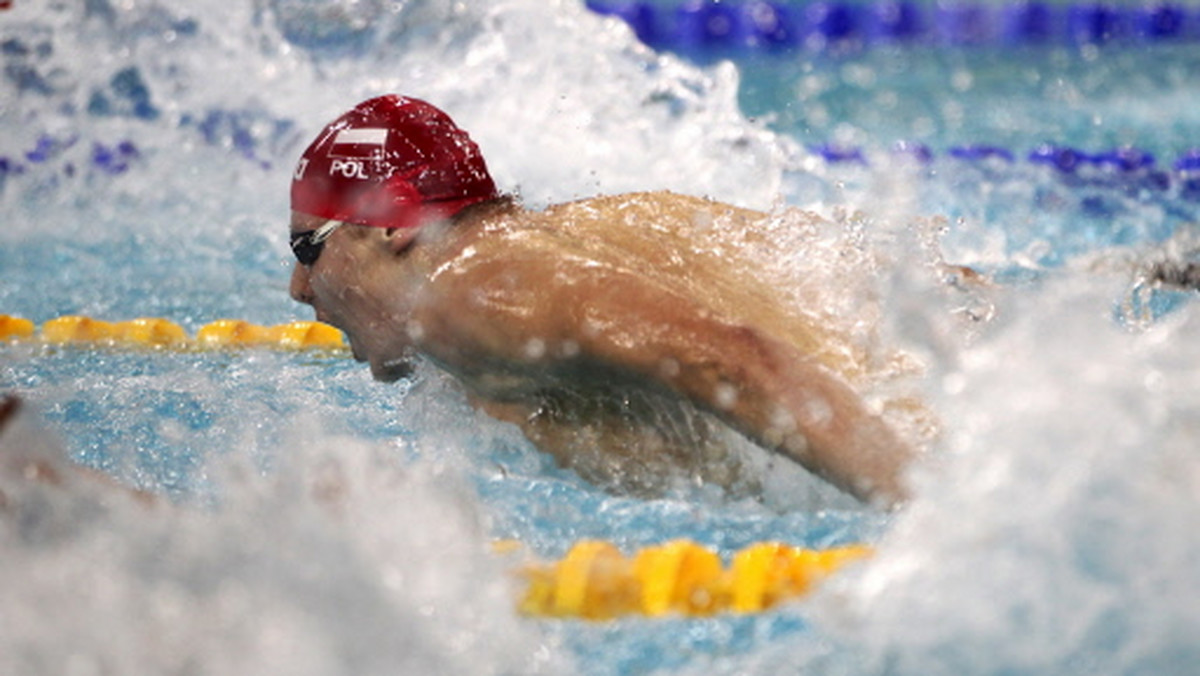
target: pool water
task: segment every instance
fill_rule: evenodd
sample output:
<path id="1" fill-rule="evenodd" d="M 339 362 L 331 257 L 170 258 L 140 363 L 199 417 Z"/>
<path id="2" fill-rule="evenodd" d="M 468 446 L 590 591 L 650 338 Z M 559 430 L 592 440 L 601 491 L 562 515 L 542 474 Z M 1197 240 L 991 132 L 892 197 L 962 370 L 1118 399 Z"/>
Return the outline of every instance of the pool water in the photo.
<path id="1" fill-rule="evenodd" d="M 354 102 L 386 90 L 413 94 L 441 105 L 478 141 L 500 186 L 536 206 L 598 193 L 667 188 L 769 210 L 812 208 L 837 224 L 819 236 L 852 243 L 870 264 L 848 272 L 874 295 L 884 337 L 924 364 L 915 386 L 944 422 L 929 461 L 913 471 L 914 501 L 893 515 L 861 508 L 800 471 L 777 467 L 762 497 L 734 497 L 708 486 L 677 485 L 655 499 L 610 495 L 553 466 L 514 430 L 472 411 L 454 384 L 424 364 L 413 379 L 385 386 L 344 356 L 282 352 L 162 353 L 12 345 L 0 347 L 0 390 L 20 392 L 73 460 L 165 499 L 150 512 L 92 486 L 53 492 L 0 477 L 0 490 L 40 504 L 39 517 L 0 524 L 0 673 L 486 673 L 1189 674 L 1200 657 L 1196 519 L 1200 479 L 1195 292 L 1154 283 L 1155 262 L 1197 260 L 1196 197 L 1184 159 L 1200 140 L 1195 51 L 1186 45 L 884 46 L 842 53 L 736 53 L 733 61 L 650 52 L 623 23 L 566 0 L 157 2 L 149 0 L 16 3 L 0 13 L 0 312 L 41 322 L 68 313 L 107 319 L 164 316 L 190 330 L 227 316 L 269 325 L 310 316 L 287 297 L 286 194 L 292 164 L 313 133 Z M 752 542 L 774 539 L 815 547 L 867 541 L 878 553 L 804 602 L 751 616 L 600 622 L 521 619 L 513 612 L 521 560 L 559 557 L 576 540 L 597 537 L 633 548 L 685 536 L 729 554 Z M 936 283 L 929 265 L 941 259 L 978 268 L 995 283 L 963 294 Z M 754 253 L 779 278 L 809 274 L 803 246 Z M 1037 159 L 1039 147 L 1079 152 L 1072 169 Z M 495 539 L 520 541 L 517 554 L 493 553 Z M 339 486 L 336 510 L 320 496 Z"/>

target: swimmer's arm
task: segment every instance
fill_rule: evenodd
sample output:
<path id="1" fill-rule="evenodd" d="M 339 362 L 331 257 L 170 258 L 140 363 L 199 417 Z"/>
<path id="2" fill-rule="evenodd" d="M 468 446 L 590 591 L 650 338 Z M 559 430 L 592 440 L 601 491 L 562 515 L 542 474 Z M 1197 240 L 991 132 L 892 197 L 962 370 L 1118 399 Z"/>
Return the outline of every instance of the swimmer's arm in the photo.
<path id="1" fill-rule="evenodd" d="M 519 298 L 509 295 L 501 302 L 478 302 L 468 308 L 458 302 L 456 311 L 440 313 L 439 322 L 429 326 L 433 356 L 468 381 L 484 387 L 493 373 L 519 373 L 526 378 L 553 378 L 584 365 L 615 369 L 659 384 L 709 410 L 763 446 L 783 453 L 843 489 L 863 499 L 894 503 L 905 497 L 901 474 L 914 453 L 844 381 L 801 350 L 747 327 L 723 321 L 690 299 L 648 283 L 632 272 L 612 271 L 575 277 L 569 286 L 548 283 L 555 271 L 526 269 L 518 273 L 527 278 L 517 288 L 538 289 Z M 464 275 L 456 297 L 493 298 L 487 293 L 493 276 Z M 506 271 L 505 284 L 512 284 L 512 269 Z"/>
<path id="2" fill-rule="evenodd" d="M 913 452 L 879 416 L 869 411 L 863 401 L 843 380 L 823 367 L 814 357 L 754 329 L 721 321 L 681 298 L 661 297 L 652 289 L 625 288 L 623 299 L 609 309 L 622 324 L 648 328 L 640 337 L 633 332 L 584 337 L 584 351 L 593 357 L 659 382 L 703 406 L 763 446 L 782 453 L 858 498 L 894 504 L 906 497 L 901 476 Z"/>

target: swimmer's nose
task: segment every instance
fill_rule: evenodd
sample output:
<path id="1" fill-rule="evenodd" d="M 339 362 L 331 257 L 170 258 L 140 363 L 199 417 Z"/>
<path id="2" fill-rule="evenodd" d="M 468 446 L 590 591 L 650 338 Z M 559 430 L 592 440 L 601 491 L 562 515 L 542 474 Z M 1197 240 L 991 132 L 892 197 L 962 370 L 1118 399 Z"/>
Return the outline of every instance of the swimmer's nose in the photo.
<path id="1" fill-rule="evenodd" d="M 295 264 L 290 282 L 289 289 L 290 296 L 295 300 L 301 303 L 312 305 L 313 301 L 313 295 L 310 283 L 310 272 L 308 268 L 300 264 Z"/>

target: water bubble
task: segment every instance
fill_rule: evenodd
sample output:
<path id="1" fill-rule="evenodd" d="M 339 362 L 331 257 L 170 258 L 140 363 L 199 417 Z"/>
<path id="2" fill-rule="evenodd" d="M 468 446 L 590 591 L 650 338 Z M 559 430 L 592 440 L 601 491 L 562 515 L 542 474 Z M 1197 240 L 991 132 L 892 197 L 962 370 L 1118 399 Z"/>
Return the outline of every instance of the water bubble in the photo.
<path id="1" fill-rule="evenodd" d="M 523 353 L 525 357 L 530 360 L 540 360 L 545 356 L 547 348 L 546 343 L 542 338 L 531 338 L 523 345 Z"/>
<path id="2" fill-rule="evenodd" d="M 725 410 L 731 410 L 736 406 L 739 395 L 738 389 L 730 383 L 718 383 L 714 389 L 713 397 L 715 405 L 720 409 Z"/>

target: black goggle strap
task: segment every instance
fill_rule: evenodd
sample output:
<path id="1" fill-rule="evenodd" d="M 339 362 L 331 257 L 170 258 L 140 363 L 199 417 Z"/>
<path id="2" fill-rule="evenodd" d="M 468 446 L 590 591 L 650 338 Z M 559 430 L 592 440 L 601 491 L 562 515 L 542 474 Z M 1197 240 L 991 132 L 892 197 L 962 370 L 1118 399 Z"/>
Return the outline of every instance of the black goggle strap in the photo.
<path id="1" fill-rule="evenodd" d="M 316 262 L 322 251 L 324 243 L 333 233 L 339 227 L 345 223 L 341 221 L 330 220 L 318 228 L 292 234 L 290 238 L 290 246 L 297 260 L 304 265 L 311 265 Z"/>

